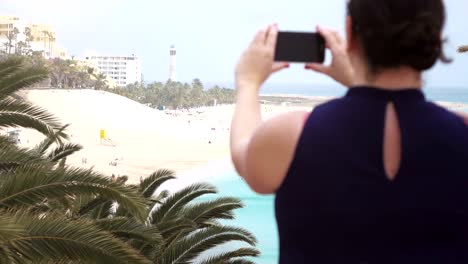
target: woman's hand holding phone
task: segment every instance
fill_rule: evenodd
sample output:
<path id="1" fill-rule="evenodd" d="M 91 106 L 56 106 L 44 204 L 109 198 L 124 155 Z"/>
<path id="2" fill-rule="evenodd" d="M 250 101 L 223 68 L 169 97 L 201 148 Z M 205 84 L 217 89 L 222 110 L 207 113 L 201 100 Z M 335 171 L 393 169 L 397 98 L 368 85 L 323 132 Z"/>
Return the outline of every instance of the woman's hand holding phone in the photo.
<path id="1" fill-rule="evenodd" d="M 277 41 L 278 31 L 277 25 L 271 25 L 266 28 L 259 31 L 247 49 L 242 55 L 236 67 L 236 83 L 237 89 L 254 89 L 257 93 L 261 86 L 267 79 L 273 73 L 289 67 L 289 63 L 283 62 L 274 62 L 275 50 Z M 318 63 L 312 63 L 306 64 L 305 69 L 312 70 L 327 75 L 343 85 L 348 87 L 354 85 L 354 71 L 347 52 L 347 46 L 345 40 L 335 31 L 330 30 L 317 27 L 317 32 L 321 34 L 325 40 L 326 46 L 332 52 L 332 61 L 330 65 L 326 65 Z"/>
<path id="2" fill-rule="evenodd" d="M 271 25 L 266 28 L 259 31 L 250 45 L 240 58 L 236 68 L 236 83 L 237 89 L 241 89 L 244 87 L 253 87 L 258 90 L 262 84 L 266 81 L 271 74 L 278 71 L 289 67 L 289 63 L 281 62 L 274 62 L 274 57 L 278 31 L 277 25 Z"/>
<path id="3" fill-rule="evenodd" d="M 317 63 L 306 64 L 305 68 L 311 70 L 328 75 L 336 81 L 347 87 L 354 85 L 354 70 L 350 61 L 347 51 L 347 46 L 345 40 L 340 36 L 338 32 L 330 30 L 317 27 L 317 31 L 324 37 L 326 43 L 326 47 L 331 50 L 332 56 L 332 61 L 330 65 L 319 64 Z"/>

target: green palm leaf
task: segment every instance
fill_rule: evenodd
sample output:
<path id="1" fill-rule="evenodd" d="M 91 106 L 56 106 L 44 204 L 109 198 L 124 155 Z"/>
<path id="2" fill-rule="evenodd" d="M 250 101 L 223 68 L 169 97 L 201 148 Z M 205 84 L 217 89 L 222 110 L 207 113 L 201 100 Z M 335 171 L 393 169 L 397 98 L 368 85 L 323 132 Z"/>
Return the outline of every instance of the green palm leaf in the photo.
<path id="1" fill-rule="evenodd" d="M 167 218 L 171 218 L 176 216 L 184 207 L 186 205 L 195 199 L 203 195 L 208 194 L 212 194 L 216 193 L 216 188 L 208 184 L 194 184 L 177 192 L 170 196 L 157 208 L 152 212 L 151 219 L 152 223 L 157 223 Z"/>
<path id="2" fill-rule="evenodd" d="M 76 216 L 84 216 L 89 214 L 105 203 L 109 201 L 109 200 L 100 196 L 99 196 L 95 198 L 88 196 L 84 196 L 86 197 L 78 197 L 76 206 L 74 207 L 77 208 Z M 97 218 L 92 218 L 95 219 Z"/>
<path id="3" fill-rule="evenodd" d="M 8 76 L 12 74 L 21 70 L 24 66 L 24 59 L 20 57 L 9 57 L 8 59 L 0 61 L 0 76 Z"/>
<path id="4" fill-rule="evenodd" d="M 195 205 L 190 206 L 185 208 L 180 214 L 184 216 L 184 217 L 193 221 L 199 225 L 204 226 L 210 225 L 214 221 L 221 219 L 234 219 L 234 210 L 238 209 L 243 207 L 242 203 L 239 199 L 227 197 L 223 198 L 219 198 L 213 201 L 201 202 Z"/>
<path id="5" fill-rule="evenodd" d="M 26 230 L 26 234 L 8 240 L 1 246 L 15 253 L 15 263 L 59 261 L 67 260 L 80 262 L 87 261 L 93 263 L 152 263 L 136 251 L 115 237 L 110 233 L 101 230 L 94 225 L 87 221 L 81 220 L 75 220 L 71 221 L 59 215 L 43 216 L 40 217 L 24 213 L 19 213 L 14 215 L 10 215 L 13 223 L 23 226 Z"/>
<path id="6" fill-rule="evenodd" d="M 41 158 L 37 156 L 35 152 L 29 150 L 23 149 L 9 142 L 7 138 L 0 137 L 0 171 L 10 170 L 19 166 L 32 163 L 42 163 L 44 162 Z"/>
<path id="7" fill-rule="evenodd" d="M 114 211 L 113 207 L 114 205 L 112 201 L 107 200 L 107 201 L 102 204 L 95 209 L 91 211 L 90 215 L 89 213 L 89 218 L 97 220 L 97 219 L 101 219 L 111 217 Z"/>
<path id="8" fill-rule="evenodd" d="M 246 242 L 252 246 L 256 245 L 256 239 L 252 234 L 245 230 L 239 228 L 215 226 L 217 227 L 211 227 L 199 230 L 188 236 L 183 239 L 177 241 L 167 248 L 159 260 L 158 264 L 176 263 L 181 264 L 186 264 L 190 263 L 202 253 L 217 246 L 221 245 L 227 242 L 236 241 Z"/>
<path id="9" fill-rule="evenodd" d="M 180 236 L 181 233 L 190 232 L 196 230 L 196 225 L 194 222 L 187 219 L 180 218 L 178 219 L 172 219 L 168 221 L 161 222 L 155 225 L 156 226 L 167 243 L 171 243 L 175 238 Z"/>
<path id="10" fill-rule="evenodd" d="M 0 244 L 4 243 L 9 240 L 18 237 L 23 234 L 24 234 L 25 230 L 22 226 L 12 222 L 10 217 L 6 215 L 0 215 Z"/>
<path id="11" fill-rule="evenodd" d="M 95 224 L 101 228 L 101 229 L 105 230 L 126 241 L 131 240 L 137 240 L 145 243 L 152 244 L 163 244 L 163 239 L 157 227 L 152 226 L 148 226 L 131 218 L 117 217 L 118 218 L 102 219 L 95 221 Z"/>
<path id="12" fill-rule="evenodd" d="M 0 75 L 0 99 L 3 99 L 11 95 L 21 89 L 43 80 L 48 77 L 48 73 L 47 69 L 43 67 L 29 66 L 25 64 L 23 59 L 12 59 L 16 61 L 13 61 L 10 59 L 5 60 L 7 61 L 0 62 L 0 70 L 7 73 Z"/>
<path id="13" fill-rule="evenodd" d="M 241 259 L 237 259 L 239 260 L 233 260 L 225 262 L 225 264 L 255 264 L 255 262 L 247 260 Z M 221 264 L 220 262 L 219 264 Z"/>
<path id="14" fill-rule="evenodd" d="M 32 206 L 43 201 L 45 199 L 55 199 L 66 196 L 77 195 L 99 195 L 117 203 L 125 208 L 139 219 L 145 220 L 146 210 L 146 202 L 143 197 L 136 192 L 101 175 L 90 170 L 73 168 L 50 170 L 50 168 L 45 166 L 32 166 L 28 165 L 6 173 L 2 176 L 4 180 L 0 186 L 0 205 L 9 207 L 24 206 Z"/>
<path id="15" fill-rule="evenodd" d="M 159 171 L 153 173 L 142 181 L 139 186 L 139 189 L 143 196 L 147 198 L 151 197 L 158 188 L 164 183 L 169 180 L 175 179 L 175 173 L 172 171 L 163 169 L 161 170 L 157 170 Z"/>
<path id="16" fill-rule="evenodd" d="M 48 155 L 48 159 L 52 162 L 56 162 L 69 156 L 76 152 L 80 151 L 83 147 L 77 144 L 67 143 L 63 143 L 65 144 L 61 144 L 50 152 Z"/>
<path id="17" fill-rule="evenodd" d="M 253 264 L 255 263 L 251 261 L 238 259 L 238 258 L 249 257 L 256 257 L 260 255 L 259 251 L 253 248 L 241 248 L 229 252 L 225 252 L 214 256 L 212 256 L 202 261 L 200 264 L 210 264 L 231 263 L 238 263 Z M 240 262 L 231 262 L 233 261 L 242 261 Z"/>
<path id="18" fill-rule="evenodd" d="M 69 125 L 67 124 L 59 129 L 55 135 L 50 135 L 35 147 L 36 148 L 32 149 L 38 153 L 38 155 L 43 156 L 51 146 L 55 143 L 59 143 L 59 144 L 63 143 L 62 139 L 60 136 L 68 127 Z"/>
<path id="19" fill-rule="evenodd" d="M 62 138 L 69 138 L 61 129 L 63 127 L 54 116 L 42 108 L 34 106 L 27 102 L 23 102 L 10 98 L 5 98 L 0 101 L 0 128 L 17 127 L 31 128 L 47 136 L 57 137 L 57 135 Z M 0 89 L 0 97 L 2 92 Z"/>
<path id="20" fill-rule="evenodd" d="M 95 220 L 95 224 L 102 229 L 111 233 L 120 239 L 126 242 L 145 256 L 150 259 L 153 259 L 161 254 L 165 242 L 158 229 L 153 226 L 148 226 L 132 218 L 118 217 L 116 218 Z"/>
<path id="21" fill-rule="evenodd" d="M 162 169 L 153 173 L 142 181 L 138 186 L 128 186 L 134 188 L 143 195 L 143 197 L 147 198 L 149 208 L 153 208 L 156 204 L 160 204 L 162 200 L 168 196 L 167 191 L 163 191 L 156 197 L 152 198 L 156 190 L 164 183 L 169 180 L 175 179 L 174 172 L 166 169 Z M 131 216 L 128 211 L 124 210 L 124 208 L 120 207 L 116 211 L 116 216 Z"/>

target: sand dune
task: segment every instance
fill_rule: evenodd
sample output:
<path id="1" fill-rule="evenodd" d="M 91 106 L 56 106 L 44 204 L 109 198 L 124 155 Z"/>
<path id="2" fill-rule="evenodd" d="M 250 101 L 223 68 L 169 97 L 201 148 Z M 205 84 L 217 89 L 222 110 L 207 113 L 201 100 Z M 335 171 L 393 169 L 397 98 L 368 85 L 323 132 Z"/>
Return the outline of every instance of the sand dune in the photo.
<path id="1" fill-rule="evenodd" d="M 180 173 L 202 166 L 213 160 L 225 159 L 229 156 L 228 139 L 228 130 L 230 118 L 230 114 L 225 111 L 210 111 L 206 109 L 193 110 L 193 114 L 189 113 L 180 113 L 179 117 L 168 115 L 164 112 L 150 108 L 128 99 L 114 94 L 91 90 L 31 90 L 26 92 L 26 97 L 33 103 L 46 109 L 57 116 L 65 124 L 71 124 L 68 131 L 71 136 L 71 141 L 83 145 L 84 149 L 70 158 L 68 163 L 76 166 L 91 167 L 108 175 L 129 175 L 132 182 L 138 181 L 141 176 L 145 176 L 159 168 L 172 169 Z M 31 146 L 38 143 L 44 137 L 33 131 L 22 131 L 21 140 L 24 145 Z M 106 130 L 109 141 L 100 143 L 100 129 Z M 82 164 L 83 158 L 87 159 L 87 164 Z"/>

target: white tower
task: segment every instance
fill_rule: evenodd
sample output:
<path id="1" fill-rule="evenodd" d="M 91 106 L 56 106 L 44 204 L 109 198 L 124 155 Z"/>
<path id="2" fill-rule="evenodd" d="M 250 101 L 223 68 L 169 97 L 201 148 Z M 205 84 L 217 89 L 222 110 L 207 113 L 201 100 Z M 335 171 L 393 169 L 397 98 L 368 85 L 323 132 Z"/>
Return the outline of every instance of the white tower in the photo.
<path id="1" fill-rule="evenodd" d="M 176 61 L 176 49 L 174 45 L 173 44 L 170 48 L 170 61 L 169 76 L 169 80 L 176 82 L 177 80 Z"/>

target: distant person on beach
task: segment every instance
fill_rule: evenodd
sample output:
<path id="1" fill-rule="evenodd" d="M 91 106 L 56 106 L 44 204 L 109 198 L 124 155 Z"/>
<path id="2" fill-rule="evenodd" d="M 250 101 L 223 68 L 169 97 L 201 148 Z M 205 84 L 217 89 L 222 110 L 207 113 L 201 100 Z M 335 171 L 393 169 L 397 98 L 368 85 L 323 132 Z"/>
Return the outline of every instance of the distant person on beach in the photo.
<path id="1" fill-rule="evenodd" d="M 428 101 L 421 88 L 423 84 L 422 74 L 433 67 L 439 59 L 444 62 L 442 32 L 445 21 L 444 0 L 349 0 L 346 24 L 346 41 L 336 32 L 318 26 L 317 31 L 324 37 L 333 57 L 330 65 L 308 64 L 305 68 L 327 75 L 348 89 L 346 95 L 316 107 L 312 112 L 290 112 L 262 122 L 259 101 L 259 89 L 272 73 L 289 67 L 288 63 L 277 63 L 273 61 L 278 30 L 275 24 L 258 32 L 251 44 L 240 59 L 236 69 L 237 102 L 231 128 L 231 154 L 236 169 L 254 191 L 264 194 L 276 193 L 276 215 L 280 239 L 280 263 L 468 263 L 468 127 L 464 118 Z"/>

